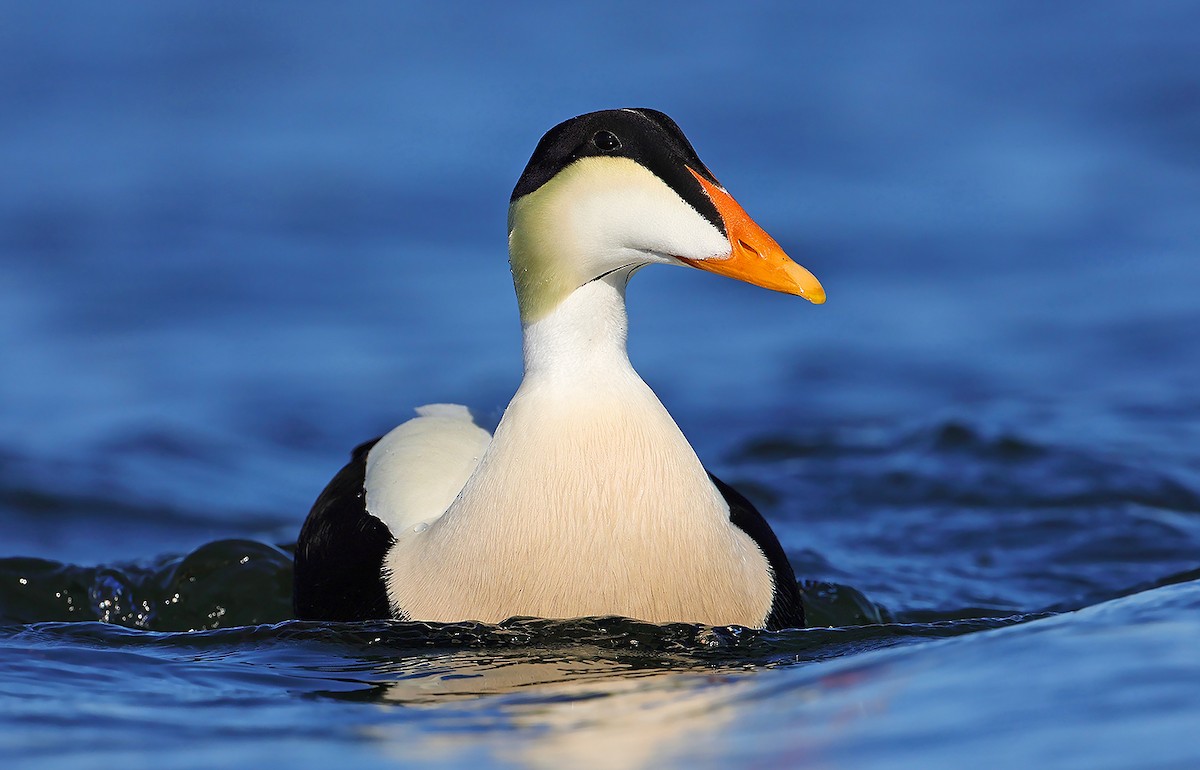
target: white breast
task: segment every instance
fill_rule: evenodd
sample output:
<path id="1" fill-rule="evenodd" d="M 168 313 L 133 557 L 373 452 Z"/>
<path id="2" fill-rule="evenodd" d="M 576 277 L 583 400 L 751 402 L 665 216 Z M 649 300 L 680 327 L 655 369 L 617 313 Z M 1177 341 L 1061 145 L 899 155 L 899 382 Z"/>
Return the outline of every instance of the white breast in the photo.
<path id="1" fill-rule="evenodd" d="M 416 532 L 418 521 L 407 517 L 385 562 L 389 596 L 394 608 L 408 618 L 436 621 L 476 620 L 496 622 L 515 615 L 573 617 L 617 614 L 657 622 L 681 621 L 758 626 L 765 621 L 773 600 L 773 579 L 765 556 L 748 536 L 729 522 L 729 509 L 670 415 L 628 364 L 621 336 L 618 356 L 606 349 L 606 332 L 590 346 L 570 343 L 559 328 L 551 335 L 556 347 L 547 356 L 576 355 L 568 366 L 530 362 L 528 329 L 526 376 L 482 458 L 444 514 Z M 564 305 L 567 316 L 578 310 L 595 326 L 597 303 L 613 288 L 597 281 L 598 287 L 578 290 Z"/>

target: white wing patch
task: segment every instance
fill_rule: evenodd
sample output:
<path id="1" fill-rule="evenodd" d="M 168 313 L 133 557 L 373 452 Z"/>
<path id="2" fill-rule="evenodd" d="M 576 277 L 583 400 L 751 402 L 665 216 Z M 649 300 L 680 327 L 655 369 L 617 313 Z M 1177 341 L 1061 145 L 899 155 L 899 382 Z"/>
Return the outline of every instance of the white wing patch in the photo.
<path id="1" fill-rule="evenodd" d="M 487 431 L 475 424 L 469 410 L 464 406 L 453 404 L 432 404 L 416 408 L 418 416 L 400 425 L 384 436 L 368 453 L 365 481 L 366 506 L 369 513 L 384 522 L 394 536 L 424 528 L 441 516 L 455 499 L 477 466 L 492 437 Z"/>

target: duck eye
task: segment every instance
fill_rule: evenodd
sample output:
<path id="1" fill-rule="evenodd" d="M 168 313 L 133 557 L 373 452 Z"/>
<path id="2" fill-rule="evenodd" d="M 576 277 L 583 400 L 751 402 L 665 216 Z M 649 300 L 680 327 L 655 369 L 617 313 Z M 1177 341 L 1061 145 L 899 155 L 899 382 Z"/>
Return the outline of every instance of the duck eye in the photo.
<path id="1" fill-rule="evenodd" d="M 610 152 L 620 148 L 622 144 L 618 137 L 612 133 L 606 130 L 600 130 L 592 137 L 592 142 L 597 148 L 603 152 Z"/>

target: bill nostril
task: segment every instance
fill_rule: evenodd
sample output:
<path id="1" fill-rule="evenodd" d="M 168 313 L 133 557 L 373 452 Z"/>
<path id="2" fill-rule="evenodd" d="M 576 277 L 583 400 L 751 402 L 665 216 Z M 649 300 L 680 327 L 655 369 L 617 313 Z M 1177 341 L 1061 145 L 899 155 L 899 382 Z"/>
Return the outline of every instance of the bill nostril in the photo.
<path id="1" fill-rule="evenodd" d="M 761 258 L 761 254 L 752 246 L 744 241 L 745 240 L 738 239 L 738 245 L 742 248 L 748 251 Z"/>

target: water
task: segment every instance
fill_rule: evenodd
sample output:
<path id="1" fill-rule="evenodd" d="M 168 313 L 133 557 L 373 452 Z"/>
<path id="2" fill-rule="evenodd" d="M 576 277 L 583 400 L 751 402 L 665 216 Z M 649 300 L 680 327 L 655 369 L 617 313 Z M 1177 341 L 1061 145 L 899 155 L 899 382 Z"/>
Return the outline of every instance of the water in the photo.
<path id="1" fill-rule="evenodd" d="M 1200 764 L 1200 623 L 1200 268 L 1200 54 L 1193 41 L 1200 15 L 1190 4 L 1047 6 L 1030 3 L 819 6 L 733 12 L 727 7 L 620 4 L 414 11 L 382 3 L 314 10 L 190 4 L 13 6 L 0 29 L 0 352 L 0 748 L 6 767 L 239 766 L 270 763 L 457 766 L 1188 767 Z M 711 468 L 760 503 L 803 579 L 814 628 L 774 633 L 598 620 L 454 624 L 309 624 L 289 618 L 289 549 L 308 506 L 351 449 L 432 401 L 460 401 L 493 423 L 519 380 L 519 329 L 502 247 L 506 197 L 541 132 L 571 114 L 622 104 L 659 107 L 678 120 L 710 167 L 749 211 L 828 288 L 830 303 L 819 308 L 689 270 L 642 270 L 631 287 L 631 355 Z"/>

